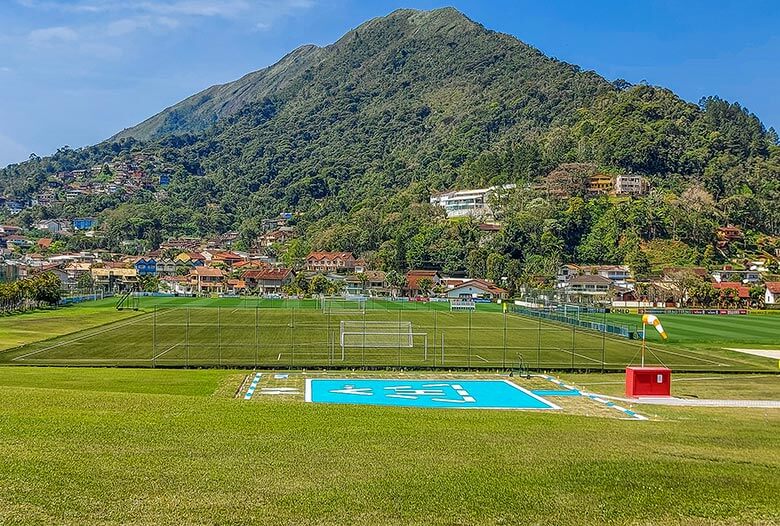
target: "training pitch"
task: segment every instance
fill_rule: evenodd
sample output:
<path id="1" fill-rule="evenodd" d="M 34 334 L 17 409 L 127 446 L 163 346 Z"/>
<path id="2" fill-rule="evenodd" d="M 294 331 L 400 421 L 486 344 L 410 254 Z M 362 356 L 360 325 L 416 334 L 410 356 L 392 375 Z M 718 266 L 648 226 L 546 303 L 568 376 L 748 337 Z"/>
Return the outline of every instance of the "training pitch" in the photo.
<path id="1" fill-rule="evenodd" d="M 448 304 L 369 301 L 365 306 L 347 302 L 290 301 L 243 298 L 141 298 L 140 311 L 131 311 L 119 320 L 59 336 L 8 350 L 0 355 L 0 360 L 8 363 L 35 365 L 114 365 L 156 367 L 386 367 L 617 370 L 639 361 L 640 342 L 575 326 L 503 311 L 498 304 L 479 304 L 476 311 L 450 311 Z M 775 369 L 774 361 L 712 346 L 700 347 L 675 343 L 677 329 L 668 316 L 664 320 L 672 340 L 668 344 L 650 340 L 647 356 L 650 363 L 661 363 L 680 371 L 750 371 Z M 748 323 L 768 324 L 769 330 L 777 317 L 739 316 L 744 333 L 751 333 Z M 706 323 L 725 322 L 721 316 L 714 320 L 700 318 Z M 113 303 L 103 302 L 104 309 L 113 310 Z M 750 341 L 735 337 L 732 342 Z"/>

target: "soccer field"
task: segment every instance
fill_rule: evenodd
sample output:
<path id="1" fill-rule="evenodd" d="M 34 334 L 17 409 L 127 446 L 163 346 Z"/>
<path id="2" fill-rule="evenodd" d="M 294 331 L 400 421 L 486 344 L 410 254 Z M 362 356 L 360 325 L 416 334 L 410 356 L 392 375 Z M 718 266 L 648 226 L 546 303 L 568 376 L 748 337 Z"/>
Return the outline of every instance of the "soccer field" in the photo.
<path id="1" fill-rule="evenodd" d="M 479 304 L 475 312 L 451 312 L 447 304 L 427 303 L 371 302 L 363 309 L 347 302 L 322 309 L 316 300 L 287 301 L 246 298 L 141 298 L 141 311 L 136 316 L 16 348 L 0 355 L 2 361 L 16 364 L 89 365 L 267 367 L 358 367 L 483 368 L 506 369 L 523 367 L 538 369 L 616 370 L 639 362 L 639 342 L 562 324 L 501 311 L 499 305 Z M 679 370 L 763 371 L 777 367 L 773 361 L 717 349 L 700 350 L 683 348 L 671 343 L 652 343 L 650 349 L 653 359 Z"/>
<path id="2" fill-rule="evenodd" d="M 780 349 L 780 314 L 721 315 L 658 314 L 669 337 L 669 343 L 693 344 L 698 343 L 721 343 L 725 344 L 748 343 L 767 345 L 777 345 Z M 632 330 L 641 331 L 641 315 L 635 314 L 607 313 L 606 322 L 626 326 Z M 594 313 L 581 313 L 580 318 L 600 322 L 604 319 L 604 314 Z M 648 341 L 659 342 L 660 338 L 656 331 L 650 329 L 647 333 Z"/>

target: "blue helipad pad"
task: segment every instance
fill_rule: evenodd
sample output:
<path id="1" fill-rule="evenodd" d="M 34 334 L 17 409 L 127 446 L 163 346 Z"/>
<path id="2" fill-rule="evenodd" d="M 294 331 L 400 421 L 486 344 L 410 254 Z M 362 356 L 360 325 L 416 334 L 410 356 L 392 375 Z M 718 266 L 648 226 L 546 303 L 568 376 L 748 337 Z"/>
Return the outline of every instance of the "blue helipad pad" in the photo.
<path id="1" fill-rule="evenodd" d="M 401 380 L 373 379 L 306 379 L 306 402 L 325 403 L 422 407 L 431 408 L 492 409 L 560 409 L 556 405 L 530 392 L 507 380 Z"/>

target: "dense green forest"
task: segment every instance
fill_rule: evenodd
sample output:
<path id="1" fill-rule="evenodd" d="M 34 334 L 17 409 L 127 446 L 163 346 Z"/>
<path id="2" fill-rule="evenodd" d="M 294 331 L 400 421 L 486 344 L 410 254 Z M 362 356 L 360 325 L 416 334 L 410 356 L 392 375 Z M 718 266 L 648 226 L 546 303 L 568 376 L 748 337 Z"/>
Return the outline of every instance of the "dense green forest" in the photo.
<path id="1" fill-rule="evenodd" d="M 513 37 L 487 30 L 453 9 L 426 11 L 402 10 L 364 24 L 328 47 L 301 47 L 275 65 L 228 84 L 209 89 L 94 147 L 67 149 L 0 170 L 0 193 L 23 200 L 44 187 L 51 175 L 64 170 L 84 169 L 144 152 L 160 161 L 144 169 L 153 172 L 164 166 L 172 181 L 163 194 L 149 190 L 126 195 L 88 196 L 49 207 L 28 209 L 14 219 L 28 225 L 36 218 L 69 215 L 97 215 L 106 236 L 99 241 L 77 236 L 70 243 L 118 247 L 122 241 L 140 239 L 140 248 L 151 248 L 169 235 L 209 235 L 236 229 L 245 247 L 259 234 L 261 219 L 286 211 L 297 213 L 294 223 L 301 238 L 295 246 L 350 251 L 365 255 L 379 268 L 436 267 L 495 279 L 505 275 L 520 283 L 550 275 L 560 262 L 629 263 L 641 274 L 658 264 L 714 264 L 742 252 L 759 253 L 777 248 L 780 231 L 780 152 L 777 134 L 739 105 L 712 96 L 692 105 L 661 87 L 607 81 L 596 74 L 550 58 Z M 555 198 L 544 191 L 544 177 L 562 163 L 592 163 L 603 173 L 643 175 L 650 181 L 652 192 L 639 198 L 575 195 Z M 505 183 L 519 185 L 501 209 L 501 231 L 482 233 L 474 220 L 448 220 L 427 202 L 431 192 Z M 715 246 L 716 227 L 730 223 L 747 232 L 743 243 L 726 249 Z"/>

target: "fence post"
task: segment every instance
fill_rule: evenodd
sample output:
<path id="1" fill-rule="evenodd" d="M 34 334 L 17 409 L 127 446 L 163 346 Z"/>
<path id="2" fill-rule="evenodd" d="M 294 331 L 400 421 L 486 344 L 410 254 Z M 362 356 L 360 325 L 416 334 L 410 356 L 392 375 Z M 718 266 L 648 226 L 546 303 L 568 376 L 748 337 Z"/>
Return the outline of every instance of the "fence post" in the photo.
<path id="1" fill-rule="evenodd" d="M 189 362 L 189 337 L 190 315 L 190 309 L 188 306 L 186 309 L 186 315 L 185 338 L 185 368 L 188 368 Z"/>
<path id="2" fill-rule="evenodd" d="M 605 371 L 605 346 L 607 326 L 606 323 L 606 309 L 605 307 L 603 314 L 602 348 L 601 351 L 601 372 L 604 373 Z"/>
<path id="3" fill-rule="evenodd" d="M 467 366 L 469 370 L 471 366 L 471 338 L 472 316 L 472 312 L 470 309 L 468 312 L 468 323 L 467 346 Z"/>
<path id="4" fill-rule="evenodd" d="M 572 325 L 572 333 L 571 354 L 571 368 L 574 369 L 575 367 L 575 345 L 576 345 L 575 341 L 576 335 L 576 325 Z"/>
<path id="5" fill-rule="evenodd" d="M 541 316 L 538 316 L 538 327 L 537 350 L 537 370 L 541 370 L 541 349 L 542 341 L 541 343 L 542 327 L 542 320 Z"/>
<path id="6" fill-rule="evenodd" d="M 506 365 L 507 343 L 507 313 L 508 312 L 504 311 L 503 316 L 504 325 L 503 326 L 503 346 L 502 367 L 504 369 L 506 369 Z"/>
<path id="7" fill-rule="evenodd" d="M 152 367 L 155 368 L 156 364 L 156 333 L 157 311 L 157 306 L 155 305 L 153 313 L 153 335 L 152 333 L 153 340 L 152 345 L 153 343 L 152 358 Z"/>

